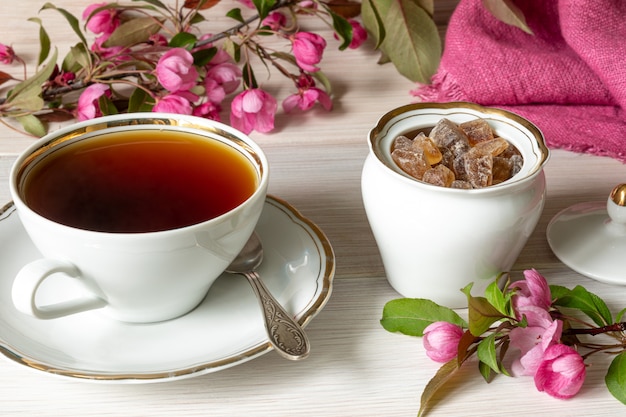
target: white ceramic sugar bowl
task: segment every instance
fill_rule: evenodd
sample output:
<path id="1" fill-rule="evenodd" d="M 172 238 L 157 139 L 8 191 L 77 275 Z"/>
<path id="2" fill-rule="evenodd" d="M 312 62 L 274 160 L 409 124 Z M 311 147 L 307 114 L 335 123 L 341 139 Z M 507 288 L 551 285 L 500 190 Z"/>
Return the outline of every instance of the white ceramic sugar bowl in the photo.
<path id="1" fill-rule="evenodd" d="M 545 179 L 543 168 L 550 155 L 539 129 L 522 117 L 504 110 L 457 102 L 441 104 L 433 103 L 417 103 L 395 109 L 384 115 L 370 132 L 368 138 L 370 150 L 362 171 L 362 196 L 367 216 L 380 252 L 388 281 L 404 297 L 429 299 L 452 308 L 466 307 L 466 297 L 460 290 L 473 281 L 473 293 L 481 293 L 501 272 L 510 270 L 538 222 L 545 203 Z M 420 129 L 429 129 L 444 117 L 456 123 L 482 118 L 488 122 L 496 134 L 506 139 L 520 150 L 524 161 L 520 172 L 503 183 L 479 189 L 452 189 L 429 184 L 414 179 L 398 168 L 391 158 L 392 143 L 397 136 Z"/>

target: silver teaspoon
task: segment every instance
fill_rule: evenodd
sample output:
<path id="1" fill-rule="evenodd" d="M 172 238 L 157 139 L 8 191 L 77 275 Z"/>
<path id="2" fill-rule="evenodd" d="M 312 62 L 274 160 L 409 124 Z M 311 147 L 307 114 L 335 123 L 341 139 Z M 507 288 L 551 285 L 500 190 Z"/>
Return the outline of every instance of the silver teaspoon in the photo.
<path id="1" fill-rule="evenodd" d="M 243 275 L 248 279 L 258 299 L 263 312 L 265 325 L 270 342 L 277 352 L 287 359 L 294 360 L 302 359 L 308 356 L 310 349 L 308 338 L 300 325 L 296 323 L 266 288 L 256 270 L 263 260 L 263 250 L 261 242 L 257 234 L 253 233 L 240 253 L 227 268 L 226 272 Z"/>

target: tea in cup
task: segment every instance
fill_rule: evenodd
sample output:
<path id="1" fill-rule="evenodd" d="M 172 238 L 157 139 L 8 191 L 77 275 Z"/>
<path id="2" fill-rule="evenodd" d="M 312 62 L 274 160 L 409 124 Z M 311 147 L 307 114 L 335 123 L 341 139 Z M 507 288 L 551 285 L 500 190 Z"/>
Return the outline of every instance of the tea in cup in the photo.
<path id="1" fill-rule="evenodd" d="M 417 103 L 392 110 L 383 116 L 369 134 L 369 153 L 362 171 L 362 195 L 367 217 L 379 249 L 387 278 L 392 287 L 405 297 L 429 299 L 454 309 L 467 305 L 466 296 L 460 290 L 473 281 L 475 292 L 482 292 L 499 274 L 510 270 L 537 224 L 545 204 L 545 177 L 543 168 L 550 155 L 541 132 L 529 121 L 508 111 L 466 103 Z M 424 132 L 425 137 L 443 118 L 452 131 L 455 125 L 482 119 L 490 126 L 500 143 L 509 143 L 516 156 L 510 164 L 514 166 L 510 177 L 504 176 L 500 182 L 482 182 L 482 177 L 460 181 L 448 177 L 455 167 L 442 167 L 436 174 L 446 173 L 444 179 L 428 174 L 433 183 L 417 179 L 399 165 L 392 155 L 398 137 Z M 465 165 L 466 170 L 477 169 L 476 173 L 484 174 L 480 160 L 475 168 L 471 162 Z"/>
<path id="2" fill-rule="evenodd" d="M 130 322 L 153 322 L 171 319 L 189 312 L 203 300 L 210 287 L 240 251 L 252 233 L 263 208 L 268 185 L 269 169 L 267 160 L 260 147 L 244 134 L 218 122 L 189 116 L 148 113 L 109 116 L 72 125 L 50 134 L 35 143 L 19 156 L 10 173 L 10 191 L 19 216 L 28 234 L 43 257 L 24 266 L 16 276 L 12 290 L 13 302 L 20 311 L 42 319 L 49 319 L 98 308 L 118 320 Z M 40 285 L 58 286 L 57 291 L 64 291 L 57 274 L 63 275 L 80 288 L 79 294 L 52 304 L 41 304 L 37 296 Z"/>

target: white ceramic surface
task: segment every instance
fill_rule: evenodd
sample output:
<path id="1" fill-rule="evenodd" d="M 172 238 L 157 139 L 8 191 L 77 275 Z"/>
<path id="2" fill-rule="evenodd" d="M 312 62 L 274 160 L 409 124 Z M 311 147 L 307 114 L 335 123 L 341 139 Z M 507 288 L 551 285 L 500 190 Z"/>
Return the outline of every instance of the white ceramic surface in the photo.
<path id="1" fill-rule="evenodd" d="M 49 321 L 39 320 L 15 310 L 10 299 L 10 289 L 13 277 L 23 264 L 40 256 L 23 227 L 13 205 L 9 203 L 0 213 L 0 352 L 7 358 L 30 369 L 82 380 L 113 382 L 158 382 L 190 377 L 217 371 L 245 362 L 271 350 L 264 327 L 260 309 L 251 287 L 243 276 L 223 274 L 212 287 L 204 301 L 193 311 L 177 319 L 158 323 L 136 324 L 119 322 L 96 310 Z M 265 257 L 259 270 L 263 280 L 276 298 L 302 325 L 306 325 L 325 305 L 330 295 L 335 268 L 333 249 L 321 230 L 284 201 L 268 196 L 256 229 L 264 245 Z M 46 287 L 44 296 L 53 297 L 65 289 L 57 287 Z"/>
<path id="2" fill-rule="evenodd" d="M 24 151 L 17 159 L 11 172 L 10 185 L 11 195 L 26 231 L 44 257 L 25 266 L 17 275 L 13 289 L 13 301 L 20 310 L 42 319 L 51 319 L 95 308 L 102 308 L 115 319 L 132 322 L 154 322 L 174 318 L 191 310 L 202 300 L 212 284 L 240 251 L 252 232 L 263 208 L 269 180 L 269 165 L 261 148 L 246 135 L 230 127 L 211 120 L 189 116 L 151 113 L 137 113 L 104 117 L 74 124 L 45 136 Z M 40 160 L 69 143 L 86 140 L 104 134 L 130 130 L 170 130 L 219 141 L 235 149 L 251 163 L 257 174 L 257 188 L 251 196 L 237 207 L 213 219 L 177 229 L 145 233 L 109 233 L 89 231 L 66 226 L 47 219 L 29 208 L 21 199 L 20 184 L 28 171 Z M 70 276 L 76 283 L 77 291 L 71 296 L 53 303 L 44 302 L 37 292 L 42 282 L 46 284 L 58 272 Z M 180 265 L 185 265 L 184 275 L 180 270 Z"/>
<path id="3" fill-rule="evenodd" d="M 624 215 L 626 207 L 618 206 L 610 198 L 605 202 L 590 202 L 577 204 L 560 211 L 550 222 L 546 231 L 548 242 L 555 255 L 565 264 L 575 271 L 590 278 L 609 284 L 626 285 L 626 274 L 624 270 L 623 258 L 626 254 L 626 219 Z"/>
<path id="4" fill-rule="evenodd" d="M 480 293 L 501 272 L 510 270 L 535 227 L 543 209 L 545 198 L 545 178 L 542 168 L 550 155 L 539 130 L 523 118 L 498 109 L 491 109 L 468 103 L 448 103 L 444 104 L 420 103 L 398 108 L 383 116 L 369 135 L 370 152 L 365 162 L 362 173 L 362 195 L 366 213 L 380 252 L 389 282 L 402 296 L 414 298 L 428 298 L 440 304 L 455 308 L 467 306 L 466 297 L 460 290 L 473 281 L 475 292 Z M 508 140 L 519 149 L 524 159 L 523 167 L 517 175 L 503 183 L 481 189 L 465 190 L 440 187 L 415 180 L 402 171 L 393 161 L 390 154 L 393 140 L 398 136 L 420 128 L 433 127 L 443 116 L 458 124 L 478 117 L 486 119 L 496 134 Z"/>

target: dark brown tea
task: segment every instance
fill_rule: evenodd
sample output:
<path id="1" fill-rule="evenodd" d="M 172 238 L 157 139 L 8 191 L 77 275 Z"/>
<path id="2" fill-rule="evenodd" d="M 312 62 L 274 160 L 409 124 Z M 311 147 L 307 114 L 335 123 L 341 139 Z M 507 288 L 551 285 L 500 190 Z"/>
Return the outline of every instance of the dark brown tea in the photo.
<path id="1" fill-rule="evenodd" d="M 109 133 L 67 145 L 55 151 L 36 164 L 23 181 L 22 196 L 28 206 L 41 215 L 56 222 L 82 229 L 105 232 L 130 233 L 162 231 L 186 226 L 212 219 L 233 209 L 252 195 L 258 185 L 258 176 L 252 163 L 237 150 L 219 141 L 188 133 L 156 130 Z"/>

